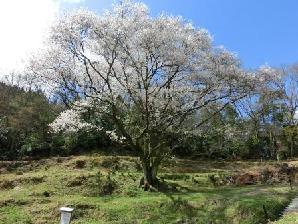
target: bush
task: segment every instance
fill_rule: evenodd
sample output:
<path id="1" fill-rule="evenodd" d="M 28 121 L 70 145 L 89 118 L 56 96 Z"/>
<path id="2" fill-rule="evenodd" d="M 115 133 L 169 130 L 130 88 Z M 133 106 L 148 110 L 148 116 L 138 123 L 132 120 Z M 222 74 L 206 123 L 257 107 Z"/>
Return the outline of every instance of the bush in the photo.
<path id="1" fill-rule="evenodd" d="M 117 185 L 116 181 L 112 179 L 110 174 L 106 175 L 104 175 L 100 172 L 99 171 L 96 175 L 96 186 L 98 191 L 100 195 L 109 195 L 113 193 L 117 186 Z"/>
<path id="2" fill-rule="evenodd" d="M 86 161 L 84 160 L 77 160 L 75 163 L 75 168 L 81 169 L 85 167 L 86 165 Z"/>
<path id="3" fill-rule="evenodd" d="M 114 170 L 118 170 L 120 167 L 120 158 L 118 157 L 108 157 L 104 159 L 100 164 L 101 167 Z"/>

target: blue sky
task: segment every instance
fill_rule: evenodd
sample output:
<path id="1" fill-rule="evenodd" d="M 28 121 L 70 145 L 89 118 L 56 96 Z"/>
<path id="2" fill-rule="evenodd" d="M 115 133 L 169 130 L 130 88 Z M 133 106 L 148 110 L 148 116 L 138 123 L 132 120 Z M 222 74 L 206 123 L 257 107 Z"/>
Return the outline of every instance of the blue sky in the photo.
<path id="1" fill-rule="evenodd" d="M 298 61 L 298 0 L 182 0 L 144 0 L 151 10 L 152 15 L 157 15 L 164 11 L 174 15 L 181 15 L 186 19 L 192 21 L 195 26 L 206 28 L 214 38 L 215 45 L 223 45 L 228 49 L 238 55 L 242 63 L 245 68 L 256 68 L 263 64 L 267 63 L 272 66 L 278 66 L 286 64 L 290 64 Z M 64 3 L 63 8 L 70 8 L 83 6 L 95 11 L 100 12 L 104 9 L 110 8 L 113 2 L 110 0 L 86 0 L 78 4 L 74 4 Z"/>
<path id="2" fill-rule="evenodd" d="M 241 61 L 243 66 L 248 69 L 254 69 L 266 63 L 272 66 L 278 66 L 298 62 L 298 0 L 142 0 L 148 5 L 151 10 L 151 14 L 155 16 L 163 12 L 175 15 L 181 15 L 186 19 L 192 21 L 195 26 L 204 28 L 209 30 L 214 39 L 215 45 L 222 45 L 231 51 L 237 54 Z M 21 70 L 25 65 L 29 55 L 43 45 L 44 37 L 53 20 L 62 10 L 82 7 L 86 7 L 101 14 L 104 9 L 110 9 L 115 0 L 2 0 L 0 3 L 0 27 L 5 31 L 5 35 L 0 35 L 0 79 L 2 73 L 7 73 L 16 70 Z"/>

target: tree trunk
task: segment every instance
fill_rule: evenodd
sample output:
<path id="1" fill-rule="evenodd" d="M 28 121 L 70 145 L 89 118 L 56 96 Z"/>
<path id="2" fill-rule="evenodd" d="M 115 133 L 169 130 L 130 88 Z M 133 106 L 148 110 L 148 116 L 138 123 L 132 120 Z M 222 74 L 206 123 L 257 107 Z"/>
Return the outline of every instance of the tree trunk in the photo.
<path id="1" fill-rule="evenodd" d="M 292 159 L 294 155 L 294 145 L 293 134 L 291 137 L 290 148 L 290 153 Z"/>
<path id="2" fill-rule="evenodd" d="M 150 189 L 150 187 L 154 187 L 158 184 L 157 173 L 158 169 L 158 165 L 154 165 L 147 162 L 143 162 L 142 164 L 143 168 L 143 173 L 144 175 L 142 179 L 141 180 L 140 186 L 142 186 L 146 191 Z"/>

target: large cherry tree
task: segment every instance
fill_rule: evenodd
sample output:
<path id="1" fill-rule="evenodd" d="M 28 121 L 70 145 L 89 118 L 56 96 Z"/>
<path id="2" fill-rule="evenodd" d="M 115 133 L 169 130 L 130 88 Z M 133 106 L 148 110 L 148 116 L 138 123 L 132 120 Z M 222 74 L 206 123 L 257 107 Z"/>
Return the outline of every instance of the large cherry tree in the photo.
<path id="1" fill-rule="evenodd" d="M 237 58 L 222 47 L 213 47 L 212 39 L 207 31 L 196 27 L 181 18 L 163 14 L 157 17 L 151 17 L 146 5 L 129 1 L 123 1 L 111 10 L 100 15 L 84 10 L 75 11 L 62 16 L 53 27 L 47 41 L 47 46 L 33 58 L 30 69 L 47 90 L 63 89 L 78 96 L 71 109 L 62 113 L 51 126 L 54 131 L 76 131 L 83 128 L 96 128 L 103 131 L 103 123 L 108 120 L 111 125 L 110 130 L 105 130 L 112 138 L 130 146 L 138 154 L 143 167 L 145 186 L 157 184 L 157 173 L 159 165 L 166 156 L 170 155 L 172 147 L 171 134 L 184 133 L 196 131 L 202 123 L 199 112 L 211 105 L 216 114 L 228 105 L 246 97 L 254 88 L 256 77 L 243 71 Z"/>

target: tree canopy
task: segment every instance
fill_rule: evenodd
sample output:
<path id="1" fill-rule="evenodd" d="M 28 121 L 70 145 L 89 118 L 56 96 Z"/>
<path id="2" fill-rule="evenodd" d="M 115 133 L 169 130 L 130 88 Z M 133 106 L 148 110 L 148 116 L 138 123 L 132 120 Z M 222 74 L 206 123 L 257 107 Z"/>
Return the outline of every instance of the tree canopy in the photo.
<path id="1" fill-rule="evenodd" d="M 88 11 L 80 10 L 62 16 L 53 27 L 48 39 L 46 47 L 32 60 L 31 70 L 47 84 L 48 88 L 54 90 L 62 87 L 77 96 L 70 109 L 62 113 L 51 125 L 54 131 L 62 131 L 73 132 L 83 129 L 103 130 L 113 139 L 128 145 L 136 151 L 142 161 L 145 181 L 151 185 L 156 181 L 156 175 L 159 164 L 172 150 L 172 136 L 176 134 L 196 133 L 200 126 L 222 111 L 228 106 L 236 103 L 240 100 L 271 87 L 275 72 L 265 67 L 257 72 L 248 72 L 243 70 L 237 57 L 223 48 L 213 46 L 212 39 L 206 30 L 195 27 L 181 18 L 163 14 L 157 17 L 151 17 L 147 6 L 142 3 L 135 3 L 131 1 L 123 1 L 111 10 L 100 16 Z M 212 113 L 202 113 L 207 110 Z"/>

